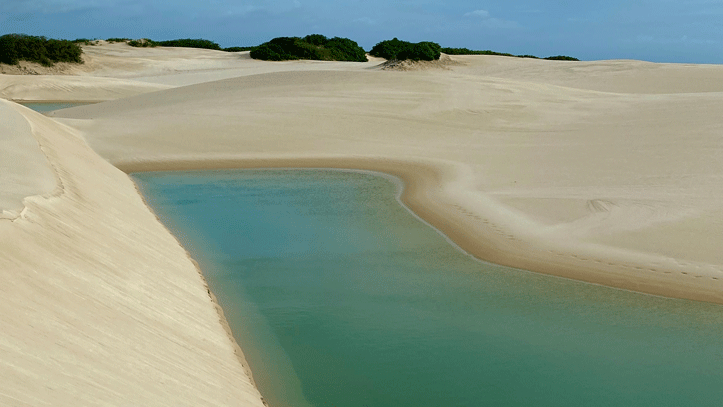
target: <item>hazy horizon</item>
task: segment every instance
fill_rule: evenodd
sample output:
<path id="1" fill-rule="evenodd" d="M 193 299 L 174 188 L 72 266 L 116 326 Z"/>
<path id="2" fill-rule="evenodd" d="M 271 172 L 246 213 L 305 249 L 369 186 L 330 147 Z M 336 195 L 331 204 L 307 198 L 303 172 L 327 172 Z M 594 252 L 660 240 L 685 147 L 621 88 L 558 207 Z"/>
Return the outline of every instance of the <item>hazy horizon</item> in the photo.
<path id="1" fill-rule="evenodd" d="M 532 0 L 504 2 L 498 0 L 449 2 L 430 0 L 391 3 L 375 1 L 350 1 L 342 4 L 321 0 L 248 1 L 212 0 L 201 2 L 179 1 L 172 5 L 156 0 L 111 0 L 100 3 L 96 0 L 7 0 L 0 4 L 0 34 L 17 33 L 67 39 L 124 37 L 163 40 L 182 38 L 203 38 L 217 42 L 223 47 L 257 45 L 277 36 L 302 36 L 313 33 L 351 38 L 368 50 L 377 42 L 395 37 L 410 41 L 434 41 L 446 46 L 542 56 L 569 55 L 585 60 L 614 59 L 636 59 L 657 62 L 723 63 L 723 0 L 644 0 L 635 4 L 617 0 L 603 4 Z"/>

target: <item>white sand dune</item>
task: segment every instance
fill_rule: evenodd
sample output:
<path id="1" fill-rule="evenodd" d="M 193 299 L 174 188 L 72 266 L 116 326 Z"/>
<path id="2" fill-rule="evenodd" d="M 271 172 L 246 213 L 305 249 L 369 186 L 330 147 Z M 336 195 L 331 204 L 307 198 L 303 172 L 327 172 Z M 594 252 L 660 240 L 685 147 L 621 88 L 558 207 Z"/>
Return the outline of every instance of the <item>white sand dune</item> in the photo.
<path id="1" fill-rule="evenodd" d="M 306 70 L 352 70 L 371 69 L 385 60 L 372 57 L 368 63 L 305 61 L 279 62 L 252 61 L 248 51 L 234 53 L 201 49 L 159 47 L 155 48 L 134 48 L 122 43 L 108 44 L 104 42 L 101 46 L 85 46 L 83 57 L 85 64 L 77 66 L 63 63 L 62 75 L 49 74 L 41 75 L 0 75 L 0 98 L 18 101 L 106 101 L 176 87 L 224 79 L 272 72 Z M 56 69 L 45 69 L 50 73 L 55 73 Z M 46 72 L 38 65 L 35 69 Z"/>
<path id="2" fill-rule="evenodd" d="M 33 193 L 45 193 L 24 198 L 25 211 L 15 220 L 0 219 L 0 341 L 0 406 L 157 405 L 180 406 L 262 406 L 261 398 L 237 357 L 237 351 L 220 322 L 220 317 L 202 278 L 186 253 L 146 207 L 128 177 L 95 154 L 75 131 L 28 109 L 2 101 L 0 109 L 3 118 L 18 114 L 26 120 L 25 125 L 17 124 L 16 130 L 32 125 L 32 135 L 37 141 L 34 146 L 19 146 L 25 141 L 3 139 L 3 145 L 15 143 L 13 150 L 42 150 L 54 173 L 38 175 L 47 178 Z M 46 183 L 57 180 L 57 186 L 48 194 Z"/>
<path id="3" fill-rule="evenodd" d="M 720 82 L 721 66 L 717 65 L 655 63 L 631 60 L 615 60 L 579 62 L 554 61 L 527 59 L 523 62 L 518 59 L 498 56 L 490 56 L 481 58 L 477 56 L 454 56 L 455 60 L 467 65 L 467 69 L 461 68 L 455 70 L 471 75 L 501 78 L 529 82 L 550 84 L 568 87 L 607 92 L 633 94 L 655 94 L 719 92 L 723 91 L 723 83 Z"/>
<path id="4" fill-rule="evenodd" d="M 0 98 L 18 101 L 68 101 L 91 102 L 111 100 L 171 88 L 167 85 L 153 84 L 123 79 L 79 76 L 25 75 L 21 76 L 9 75 L 0 75 Z"/>
<path id="5" fill-rule="evenodd" d="M 12 219 L 17 218 L 24 207 L 22 200 L 26 197 L 34 195 L 43 195 L 51 192 L 57 187 L 56 178 L 47 159 L 40 149 L 37 140 L 33 137 L 31 124 L 24 117 L 13 108 L 11 103 L 0 99 L 0 143 L 3 147 L 0 151 L 0 218 Z"/>
<path id="6" fill-rule="evenodd" d="M 723 303 L 723 118 L 723 66 L 660 64 L 631 61 L 562 62 L 483 56 L 453 57 L 455 64 L 404 72 L 374 69 L 380 63 L 259 62 L 239 53 L 181 49 L 135 49 L 119 44 L 86 48 L 87 66 L 70 78 L 98 78 L 98 99 L 91 99 L 95 86 L 56 93 L 60 100 L 118 99 L 56 112 L 53 120 L 9 103 L 0 103 L 0 114 L 16 123 L 2 128 L 16 152 L 35 157 L 21 166 L 5 165 L 0 180 L 3 190 L 0 204 L 17 218 L 0 220 L 0 269 L 7 284 L 2 290 L 3 331 L 0 335 L 0 377 L 8 384 L 0 387 L 0 400 L 11 405 L 40 404 L 26 395 L 39 394 L 37 401 L 70 400 L 71 389 L 82 392 L 90 405 L 129 399 L 129 404 L 163 405 L 191 404 L 221 405 L 260 402 L 236 359 L 203 283 L 184 251 L 143 205 L 129 180 L 119 170 L 288 166 L 358 168 L 383 171 L 403 177 L 407 186 L 403 199 L 409 207 L 473 255 L 501 264 L 654 294 Z M 127 97 L 110 97 L 100 82 L 118 80 L 166 88 Z M 28 122 L 47 159 L 43 159 L 28 134 Z M 6 87 L 27 80 L 0 76 Z M 54 184 L 48 168 L 58 177 L 60 188 L 48 195 Z M 61 87 L 69 78 L 42 78 Z M 41 382 L 61 383 L 54 390 L 39 386 Z"/>

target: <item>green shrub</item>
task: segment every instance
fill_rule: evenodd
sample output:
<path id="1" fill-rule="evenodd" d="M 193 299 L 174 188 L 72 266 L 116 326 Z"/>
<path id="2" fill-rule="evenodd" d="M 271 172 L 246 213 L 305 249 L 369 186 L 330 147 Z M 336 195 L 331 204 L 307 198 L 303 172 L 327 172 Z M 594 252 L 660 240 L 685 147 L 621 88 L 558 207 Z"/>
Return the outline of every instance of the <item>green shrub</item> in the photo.
<path id="1" fill-rule="evenodd" d="M 45 66 L 51 66 L 57 62 L 62 62 L 83 63 L 81 56 L 82 50 L 79 45 L 68 40 L 64 40 L 48 39 L 44 37 L 32 36 L 17 34 L 7 34 L 0 37 L 0 62 L 13 65 L 18 64 L 21 60 L 39 63 Z"/>
<path id="2" fill-rule="evenodd" d="M 128 45 L 134 47 L 156 47 L 160 44 L 152 40 L 146 38 L 142 38 L 142 39 L 135 40 L 131 40 L 127 42 Z"/>
<path id="3" fill-rule="evenodd" d="M 271 61 L 292 60 L 300 59 L 305 56 L 306 48 L 300 38 L 296 37 L 278 37 L 260 45 L 250 52 L 250 56 L 255 59 L 267 60 Z"/>
<path id="4" fill-rule="evenodd" d="M 129 42 L 131 40 L 128 38 L 109 38 L 106 40 L 109 44 L 110 43 Z"/>
<path id="5" fill-rule="evenodd" d="M 96 41 L 98 40 L 94 40 L 83 38 L 79 38 L 72 41 L 72 42 L 76 44 L 80 44 L 88 46 L 96 45 L 97 44 Z"/>
<path id="6" fill-rule="evenodd" d="M 319 46 L 323 46 L 328 40 L 329 39 L 325 36 L 320 34 L 310 34 L 312 35 L 308 35 L 302 39 L 303 41 L 313 45 Z"/>
<path id="7" fill-rule="evenodd" d="M 434 60 L 439 59 L 440 55 L 440 51 L 435 51 L 433 47 L 427 44 L 417 43 L 418 44 L 413 44 L 403 50 L 397 55 L 397 59 L 404 60 L 412 60 L 417 61 L 421 60 L 430 61 Z"/>
<path id="8" fill-rule="evenodd" d="M 328 40 L 319 47 L 325 48 L 330 51 L 332 60 L 340 61 L 361 62 L 367 62 L 366 52 L 354 41 L 347 38 L 334 37 Z"/>
<path id="9" fill-rule="evenodd" d="M 221 50 L 221 47 L 216 43 L 209 40 L 201 39 L 177 39 L 175 40 L 161 41 L 157 44 L 161 46 L 174 47 L 180 47 L 197 48 L 204 49 Z"/>
<path id="10" fill-rule="evenodd" d="M 398 59 L 397 56 L 404 48 L 410 44 L 409 42 L 398 40 L 396 37 L 391 40 L 387 40 L 379 42 L 371 49 L 369 53 L 374 56 L 384 58 L 390 60 Z"/>
<path id="11" fill-rule="evenodd" d="M 471 50 L 467 48 L 442 48 L 441 51 L 442 52 L 449 55 L 493 55 L 513 57 L 524 58 L 528 58 L 539 59 L 539 57 L 532 55 L 512 55 L 514 54 L 496 52 L 488 50 L 482 51 Z M 543 59 L 550 60 L 580 61 L 579 59 L 567 56 L 550 56 Z"/>
<path id="12" fill-rule="evenodd" d="M 437 54 L 441 53 L 441 47 L 438 43 L 425 41 L 418 43 L 427 46 L 434 52 Z M 436 57 L 439 58 L 439 57 L 440 56 Z"/>
<path id="13" fill-rule="evenodd" d="M 228 52 L 234 52 L 247 51 L 251 51 L 257 47 L 254 46 L 250 46 L 246 47 L 232 47 L 224 48 L 221 50 Z"/>
<path id="14" fill-rule="evenodd" d="M 544 58 L 544 59 L 548 60 L 552 60 L 571 61 L 579 61 L 579 59 L 573 57 L 567 56 L 559 55 L 557 56 L 552 56 Z"/>
<path id="15" fill-rule="evenodd" d="M 252 49 L 250 55 L 252 58 L 257 59 L 275 61 L 304 59 L 309 60 L 319 60 L 352 61 L 364 62 L 367 61 L 366 55 L 363 49 L 355 42 L 349 39 L 336 37 L 330 39 L 320 34 L 313 34 L 303 38 L 295 37 L 277 37 Z"/>
<path id="16" fill-rule="evenodd" d="M 389 60 L 424 60 L 429 61 L 439 59 L 440 53 L 442 49 L 439 44 L 432 42 L 428 42 L 412 43 L 395 39 L 382 41 L 376 44 L 370 52 L 371 55 Z"/>
<path id="17" fill-rule="evenodd" d="M 481 51 L 473 51 L 467 48 L 457 48 L 443 47 L 445 48 L 441 48 L 441 52 L 450 55 L 473 55 Z"/>
<path id="18" fill-rule="evenodd" d="M 502 53 L 489 50 L 471 50 L 467 48 L 442 48 L 441 51 L 442 52 L 449 55 L 487 55 L 506 56 L 511 57 L 515 55 L 508 53 Z"/>

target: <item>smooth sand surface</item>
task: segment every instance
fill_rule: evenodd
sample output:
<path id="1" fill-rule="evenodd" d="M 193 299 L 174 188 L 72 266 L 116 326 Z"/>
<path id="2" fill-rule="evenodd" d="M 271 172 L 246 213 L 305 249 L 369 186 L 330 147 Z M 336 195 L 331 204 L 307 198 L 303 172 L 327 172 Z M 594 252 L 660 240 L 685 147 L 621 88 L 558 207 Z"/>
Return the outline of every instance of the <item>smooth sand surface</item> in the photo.
<path id="1" fill-rule="evenodd" d="M 0 143 L 2 147 L 0 151 L 0 218 L 11 219 L 17 218 L 24 207 L 22 201 L 25 197 L 50 193 L 56 188 L 56 178 L 47 159 L 40 149 L 37 140 L 33 137 L 30 123 L 14 108 L 12 103 L 0 99 Z"/>
<path id="2" fill-rule="evenodd" d="M 201 277 L 183 249 L 146 208 L 124 172 L 163 169 L 291 166 L 357 168 L 388 172 L 405 179 L 404 203 L 467 251 L 482 259 L 535 271 L 649 293 L 723 303 L 723 101 L 723 66 L 656 64 L 634 61 L 563 62 L 484 56 L 453 57 L 454 64 L 408 71 L 380 70 L 378 63 L 264 62 L 249 59 L 247 54 L 170 48 L 136 49 L 120 44 L 85 47 L 87 64 L 70 75 L 43 78 L 39 83 L 21 76 L 0 75 L 5 90 L 23 82 L 45 89 L 52 83 L 59 92 L 38 91 L 37 100 L 117 100 L 59 111 L 48 118 L 8 102 L 0 104 L 0 116 L 15 124 L 2 126 L 2 141 L 31 159 L 21 165 L 3 164 L 1 206 L 9 219 L 0 219 L 0 271 L 3 275 L 0 345 L 0 405 L 38 405 L 117 404 L 119 399 L 129 405 L 259 405 L 260 399 L 237 359 Z M 76 78 L 136 84 L 135 97 L 112 96 L 106 87 L 62 88 Z M 22 97 L 33 101 L 32 89 Z"/>
<path id="3" fill-rule="evenodd" d="M 146 83 L 131 80 L 99 77 L 43 75 L 0 75 L 0 98 L 18 101 L 70 101 L 89 102 L 102 101 L 132 96 L 137 94 L 156 91 L 170 88 L 172 86 Z"/>
<path id="4" fill-rule="evenodd" d="M 106 101 L 181 86 L 255 74 L 291 70 L 371 69 L 385 60 L 371 57 L 368 63 L 304 61 L 282 62 L 263 62 L 250 60 L 249 51 L 233 53 L 201 49 L 159 47 L 153 48 L 134 48 L 122 43 L 108 44 L 101 40 L 102 45 L 84 47 L 84 65 L 60 64 L 55 68 L 45 68 L 36 64 L 29 64 L 39 75 L 0 75 L 0 98 L 19 101 Z"/>

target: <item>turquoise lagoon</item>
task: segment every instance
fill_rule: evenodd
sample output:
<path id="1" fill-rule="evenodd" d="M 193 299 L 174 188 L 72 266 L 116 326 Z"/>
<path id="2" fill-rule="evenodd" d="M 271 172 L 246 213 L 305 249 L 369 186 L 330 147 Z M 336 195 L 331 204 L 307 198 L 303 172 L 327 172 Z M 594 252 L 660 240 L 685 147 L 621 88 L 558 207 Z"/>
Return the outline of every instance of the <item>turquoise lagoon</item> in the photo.
<path id="1" fill-rule="evenodd" d="M 297 406 L 375 407 L 392 406 L 723 406 L 723 306 L 643 295 L 493 265 L 478 261 L 459 251 L 435 230 L 415 217 L 398 202 L 399 181 L 375 173 L 328 170 L 235 170 L 221 171 L 139 173 L 132 175 L 152 208 L 199 263 L 249 361 L 259 389 L 272 407 Z"/>

